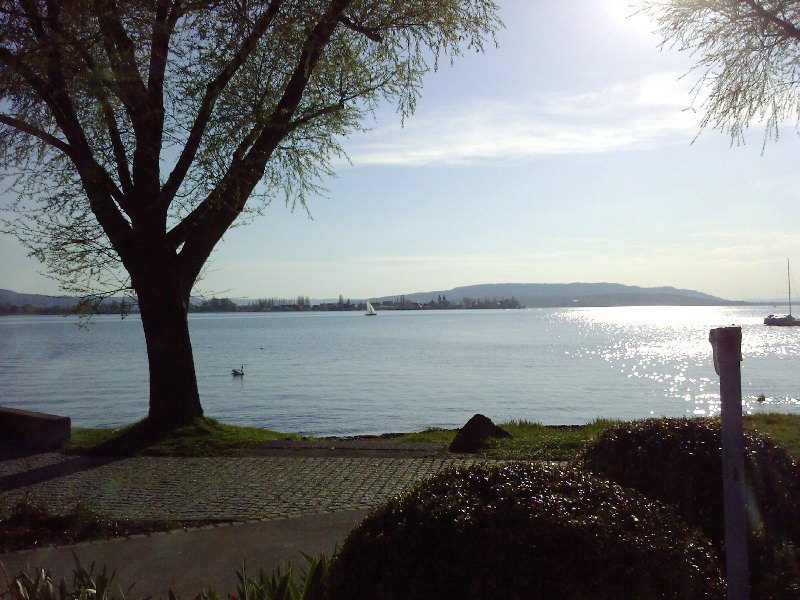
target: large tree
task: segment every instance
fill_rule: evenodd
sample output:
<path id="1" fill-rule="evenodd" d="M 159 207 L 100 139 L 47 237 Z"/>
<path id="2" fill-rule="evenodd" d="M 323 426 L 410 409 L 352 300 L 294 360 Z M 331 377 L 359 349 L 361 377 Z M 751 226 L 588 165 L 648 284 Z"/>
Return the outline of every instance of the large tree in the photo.
<path id="1" fill-rule="evenodd" d="M 752 125 L 764 125 L 766 140 L 778 137 L 780 126 L 788 121 L 800 123 L 800 0 L 645 0 L 643 10 L 655 20 L 665 44 L 694 53 L 698 60 L 696 68 L 702 74 L 696 88 L 698 102 L 704 112 L 702 127 L 712 127 L 730 135 L 735 142 L 742 142 L 745 131 Z"/>
<path id="2" fill-rule="evenodd" d="M 278 196 L 293 205 L 304 205 L 306 196 L 330 170 L 330 160 L 341 154 L 340 141 L 384 100 L 393 101 L 402 117 L 412 112 L 423 77 L 443 57 L 451 58 L 468 49 L 481 50 L 500 25 L 493 0 L 0 0 L 0 162 L 10 214 L 5 223 L 70 291 L 103 292 L 130 287 L 138 301 L 147 347 L 150 375 L 149 422 L 159 427 L 171 428 L 202 416 L 187 322 L 190 293 L 208 257 L 227 229 Z"/>

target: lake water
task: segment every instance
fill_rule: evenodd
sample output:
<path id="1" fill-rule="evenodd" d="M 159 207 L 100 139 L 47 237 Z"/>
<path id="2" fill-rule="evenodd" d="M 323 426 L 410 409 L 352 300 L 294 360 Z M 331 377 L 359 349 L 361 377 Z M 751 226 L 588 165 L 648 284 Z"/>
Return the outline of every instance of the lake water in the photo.
<path id="1" fill-rule="evenodd" d="M 356 313 L 191 314 L 190 325 L 202 403 L 207 415 L 228 422 L 311 434 L 340 435 L 417 430 L 430 426 L 458 427 L 478 411 L 497 421 L 524 419 L 551 424 L 582 424 L 597 417 L 626 418 L 716 414 L 719 409 L 718 380 L 713 368 L 708 333 L 711 328 L 736 324 L 743 329 L 742 379 L 745 411 L 800 412 L 800 328 L 764 327 L 761 321 L 769 309 L 754 307 L 629 307 L 621 308 L 384 312 L 372 319 Z M 147 415 L 148 376 L 145 345 L 139 317 L 97 316 L 88 330 L 78 328 L 70 317 L 0 317 L 0 401 L 2 405 L 70 416 L 75 426 L 124 425 Z M 229 369 L 245 364 L 245 378 L 231 378 Z M 759 393 L 767 396 L 764 404 L 755 401 Z"/>

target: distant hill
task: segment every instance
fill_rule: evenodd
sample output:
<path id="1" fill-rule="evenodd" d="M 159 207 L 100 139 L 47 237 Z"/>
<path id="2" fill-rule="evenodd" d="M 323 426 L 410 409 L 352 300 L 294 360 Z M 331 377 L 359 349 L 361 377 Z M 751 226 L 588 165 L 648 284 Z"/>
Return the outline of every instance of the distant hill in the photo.
<path id="1" fill-rule="evenodd" d="M 514 297 L 522 306 L 533 307 L 606 306 L 644 306 L 661 305 L 694 306 L 744 305 L 750 303 L 727 300 L 696 291 L 666 287 L 647 288 L 610 283 L 580 283 L 558 284 L 518 283 L 487 284 L 457 287 L 452 289 L 405 294 L 405 299 L 414 302 L 426 303 L 445 295 L 451 302 L 460 302 L 465 296 L 477 300 L 497 298 L 501 299 Z M 0 305 L 24 306 L 28 305 L 38 308 L 65 307 L 73 306 L 78 300 L 74 297 L 18 293 L 0 288 Z M 375 302 L 396 300 L 401 294 L 371 299 Z M 237 299 L 237 304 L 249 304 L 253 300 Z M 312 304 L 321 302 L 315 299 Z"/>
<path id="2" fill-rule="evenodd" d="M 606 306 L 641 306 L 664 305 L 690 306 L 717 305 L 742 305 L 747 303 L 727 300 L 692 290 L 679 289 L 672 287 L 660 287 L 648 288 L 611 283 L 580 283 L 558 284 L 520 283 L 505 283 L 501 284 L 487 284 L 457 287 L 449 290 L 442 290 L 405 294 L 406 300 L 425 303 L 443 295 L 453 302 L 459 302 L 466 296 L 474 299 L 495 298 L 515 298 L 523 305 L 529 307 Z M 399 296 L 395 295 L 372 299 L 376 301 L 393 300 Z"/>
<path id="3" fill-rule="evenodd" d="M 77 302 L 76 297 L 62 296 L 51 296 L 47 295 L 18 293 L 10 290 L 0 289 L 0 305 L 24 306 L 29 305 L 38 308 L 63 307 L 74 306 Z"/>

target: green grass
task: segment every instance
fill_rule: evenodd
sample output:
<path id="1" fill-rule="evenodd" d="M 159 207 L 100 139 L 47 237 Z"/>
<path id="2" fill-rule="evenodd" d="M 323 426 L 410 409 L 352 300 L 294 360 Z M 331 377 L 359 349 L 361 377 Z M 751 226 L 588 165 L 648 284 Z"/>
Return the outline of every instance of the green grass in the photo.
<path id="1" fill-rule="evenodd" d="M 800 460 L 800 415 L 776 413 L 761 414 L 744 417 L 744 422 L 745 428 L 754 430 L 768 435 L 776 442 L 783 446 L 798 460 Z"/>
<path id="2" fill-rule="evenodd" d="M 153 433 L 147 426 L 146 421 L 141 421 L 129 426 L 118 428 L 74 428 L 66 452 L 76 454 L 174 456 L 245 456 L 257 450 L 264 442 L 285 439 L 295 440 L 304 439 L 301 435 L 271 431 L 255 427 L 246 427 L 227 425 L 209 418 L 197 418 L 193 424 L 178 429 L 167 435 Z"/>
<path id="3" fill-rule="evenodd" d="M 420 432 L 403 433 L 398 436 L 390 439 L 392 442 L 405 443 L 440 443 L 449 445 L 456 433 L 455 429 L 428 428 Z"/>
<path id="4" fill-rule="evenodd" d="M 527 421 L 515 421 L 499 425 L 513 436 L 512 437 L 498 440 L 484 454 L 489 457 L 503 459 L 564 461 L 573 458 L 587 443 L 601 432 L 617 422 L 609 420 L 596 420 L 588 424 L 580 426 L 549 426 Z"/>
<path id="5" fill-rule="evenodd" d="M 589 441 L 603 431 L 617 422 L 609 420 L 596 420 L 586 425 L 578 426 L 550 426 L 527 421 L 514 421 L 498 425 L 511 434 L 512 438 L 496 440 L 480 454 L 491 458 L 515 460 L 545 460 L 556 461 L 569 460 Z M 392 438 L 392 442 L 425 443 L 440 443 L 448 446 L 456 434 L 456 430 L 430 428 L 420 432 L 403 434 L 396 438 Z"/>
<path id="6" fill-rule="evenodd" d="M 515 421 L 499 424 L 502 428 L 512 434 L 512 438 L 497 440 L 481 454 L 492 458 L 515 460 L 549 460 L 560 461 L 572 459 L 585 445 L 603 431 L 620 421 L 599 419 L 585 425 L 567 426 L 552 426 L 526 421 Z M 753 429 L 766 434 L 785 447 L 796 459 L 800 460 L 800 415 L 774 413 L 743 417 L 746 429 Z M 457 430 L 430 428 L 421 432 L 404 434 L 391 440 L 399 442 L 434 442 L 450 444 Z"/>
<path id="7" fill-rule="evenodd" d="M 178 456 L 244 456 L 256 454 L 267 441 L 309 439 L 296 434 L 277 432 L 258 428 L 227 425 L 211 419 L 201 418 L 191 425 L 177 430 L 166 436 L 153 435 L 143 420 L 128 427 L 101 429 L 74 429 L 67 452 L 79 454 Z M 480 454 L 492 458 L 518 460 L 570 460 L 590 441 L 607 428 L 618 422 L 601 419 L 582 426 L 549 426 L 526 421 L 516 421 L 500 424 L 514 437 L 495 441 Z M 788 449 L 796 458 L 800 459 L 800 415 L 780 414 L 765 414 L 745 417 L 745 426 L 768 435 Z M 443 452 L 455 436 L 456 430 L 430 428 L 423 431 L 385 437 L 386 443 L 437 443 L 442 445 Z"/>

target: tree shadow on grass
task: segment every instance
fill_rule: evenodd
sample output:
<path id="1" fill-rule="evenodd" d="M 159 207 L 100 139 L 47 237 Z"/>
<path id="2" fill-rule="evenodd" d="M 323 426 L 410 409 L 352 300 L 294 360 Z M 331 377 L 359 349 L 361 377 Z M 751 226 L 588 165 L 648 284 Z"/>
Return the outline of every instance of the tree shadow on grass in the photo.
<path id="1" fill-rule="evenodd" d="M 173 431 L 160 427 L 155 427 L 145 418 L 121 430 L 112 437 L 93 445 L 75 446 L 67 450 L 66 454 L 96 457 L 129 457 L 138 455 L 144 452 L 150 447 L 164 440 L 172 435 Z"/>

